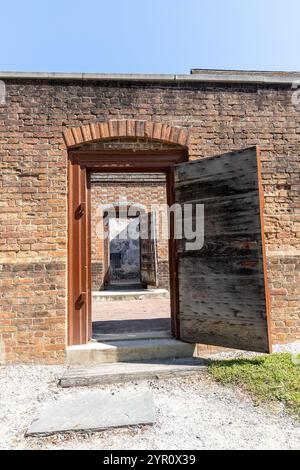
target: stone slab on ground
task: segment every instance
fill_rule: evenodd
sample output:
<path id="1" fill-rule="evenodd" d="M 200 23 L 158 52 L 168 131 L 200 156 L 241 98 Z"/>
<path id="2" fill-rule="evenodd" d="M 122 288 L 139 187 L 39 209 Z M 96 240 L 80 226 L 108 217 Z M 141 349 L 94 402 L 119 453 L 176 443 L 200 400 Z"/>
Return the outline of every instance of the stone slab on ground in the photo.
<path id="1" fill-rule="evenodd" d="M 72 367 L 67 370 L 58 383 L 63 387 L 90 386 L 100 384 L 114 384 L 138 381 L 159 379 L 198 374 L 206 370 L 205 360 L 193 358 L 179 358 L 177 359 L 171 359 L 143 362 L 128 362 L 110 363 L 93 366 L 77 367 Z"/>
<path id="2" fill-rule="evenodd" d="M 153 424 L 155 421 L 155 411 L 152 393 L 150 389 L 142 388 L 142 389 L 130 391 L 115 391 L 114 393 L 104 390 L 83 392 L 75 397 L 62 397 L 56 402 L 47 405 L 41 409 L 39 417 L 30 426 L 26 434 L 27 436 L 38 435 L 47 435 L 62 432 L 73 431 L 96 431 L 113 428 L 145 424 Z"/>

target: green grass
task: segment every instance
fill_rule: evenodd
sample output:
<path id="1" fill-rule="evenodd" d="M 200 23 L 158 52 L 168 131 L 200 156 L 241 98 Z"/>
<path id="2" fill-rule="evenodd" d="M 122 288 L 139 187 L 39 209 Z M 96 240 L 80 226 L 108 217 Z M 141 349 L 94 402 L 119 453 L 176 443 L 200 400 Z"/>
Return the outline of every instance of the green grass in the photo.
<path id="1" fill-rule="evenodd" d="M 233 384 L 238 386 L 250 393 L 252 397 L 258 401 L 278 401 L 284 403 L 289 410 L 294 413 L 300 418 L 300 355 L 296 356 L 298 364 L 293 363 L 291 354 L 285 353 L 268 355 L 258 356 L 254 358 L 244 359 L 224 360 L 212 361 L 208 366 L 208 370 L 214 379 L 224 384 Z"/>

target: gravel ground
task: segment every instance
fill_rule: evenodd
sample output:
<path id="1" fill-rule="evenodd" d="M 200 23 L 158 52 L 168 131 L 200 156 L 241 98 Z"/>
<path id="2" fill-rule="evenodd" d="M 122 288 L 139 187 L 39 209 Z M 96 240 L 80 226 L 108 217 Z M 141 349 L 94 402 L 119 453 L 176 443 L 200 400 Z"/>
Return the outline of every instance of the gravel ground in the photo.
<path id="1" fill-rule="evenodd" d="M 300 353 L 300 341 L 298 341 L 291 343 L 287 344 L 275 345 L 273 347 L 273 351 L 274 353 L 279 352 L 289 352 L 293 354 L 295 354 Z"/>
<path id="2" fill-rule="evenodd" d="M 248 358 L 264 354 L 265 353 L 260 353 L 249 351 L 240 350 L 224 349 L 225 350 L 215 354 L 209 354 L 208 357 L 215 359 L 231 359 L 244 358 Z M 277 353 L 288 352 L 292 354 L 300 354 L 300 340 L 292 343 L 282 344 L 273 345 L 273 353 Z"/>
<path id="3" fill-rule="evenodd" d="M 33 449 L 166 449 L 300 449 L 300 424 L 285 414 L 284 409 L 279 405 L 275 407 L 256 406 L 249 397 L 235 388 L 225 387 L 213 382 L 207 374 L 202 374 L 197 377 L 156 381 L 149 384 L 153 391 L 157 414 L 157 421 L 155 425 L 123 429 L 87 434 L 61 434 L 40 438 L 25 438 L 24 433 L 33 419 L 37 417 L 39 408 L 46 402 L 57 400 L 61 396 L 81 394 L 84 389 L 60 389 L 56 384 L 64 369 L 56 366 L 8 366 L 0 369 L 0 448 Z M 140 385 L 130 384 L 121 388 L 136 389 Z M 109 389 L 118 389 L 117 385 Z"/>

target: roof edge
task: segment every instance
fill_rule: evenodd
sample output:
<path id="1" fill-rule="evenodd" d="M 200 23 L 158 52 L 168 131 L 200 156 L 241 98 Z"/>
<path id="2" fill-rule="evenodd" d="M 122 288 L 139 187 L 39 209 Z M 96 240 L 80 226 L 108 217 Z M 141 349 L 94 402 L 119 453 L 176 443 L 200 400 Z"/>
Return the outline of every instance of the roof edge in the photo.
<path id="1" fill-rule="evenodd" d="M 192 69 L 190 74 L 146 74 L 124 73 L 75 73 L 53 72 L 26 72 L 0 71 L 0 79 L 25 79 L 48 80 L 109 81 L 116 81 L 165 82 L 192 82 L 233 83 L 273 84 L 291 84 L 296 82 L 300 82 L 300 72 L 243 71 L 235 70 L 218 70 Z"/>

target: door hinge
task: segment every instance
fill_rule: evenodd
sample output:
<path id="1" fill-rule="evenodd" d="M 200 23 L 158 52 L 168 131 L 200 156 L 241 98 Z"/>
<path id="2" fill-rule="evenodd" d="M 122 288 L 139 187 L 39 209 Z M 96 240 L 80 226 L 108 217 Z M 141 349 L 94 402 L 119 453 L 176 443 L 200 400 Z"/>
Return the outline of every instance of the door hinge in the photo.
<path id="1" fill-rule="evenodd" d="M 78 309 L 79 309 L 85 304 L 86 300 L 86 292 L 82 292 L 78 297 L 75 304 L 77 310 Z"/>
<path id="2" fill-rule="evenodd" d="M 79 205 L 76 210 L 75 212 L 75 216 L 77 219 L 82 217 L 83 216 L 85 212 L 86 206 L 85 202 L 84 202 L 80 204 Z"/>

